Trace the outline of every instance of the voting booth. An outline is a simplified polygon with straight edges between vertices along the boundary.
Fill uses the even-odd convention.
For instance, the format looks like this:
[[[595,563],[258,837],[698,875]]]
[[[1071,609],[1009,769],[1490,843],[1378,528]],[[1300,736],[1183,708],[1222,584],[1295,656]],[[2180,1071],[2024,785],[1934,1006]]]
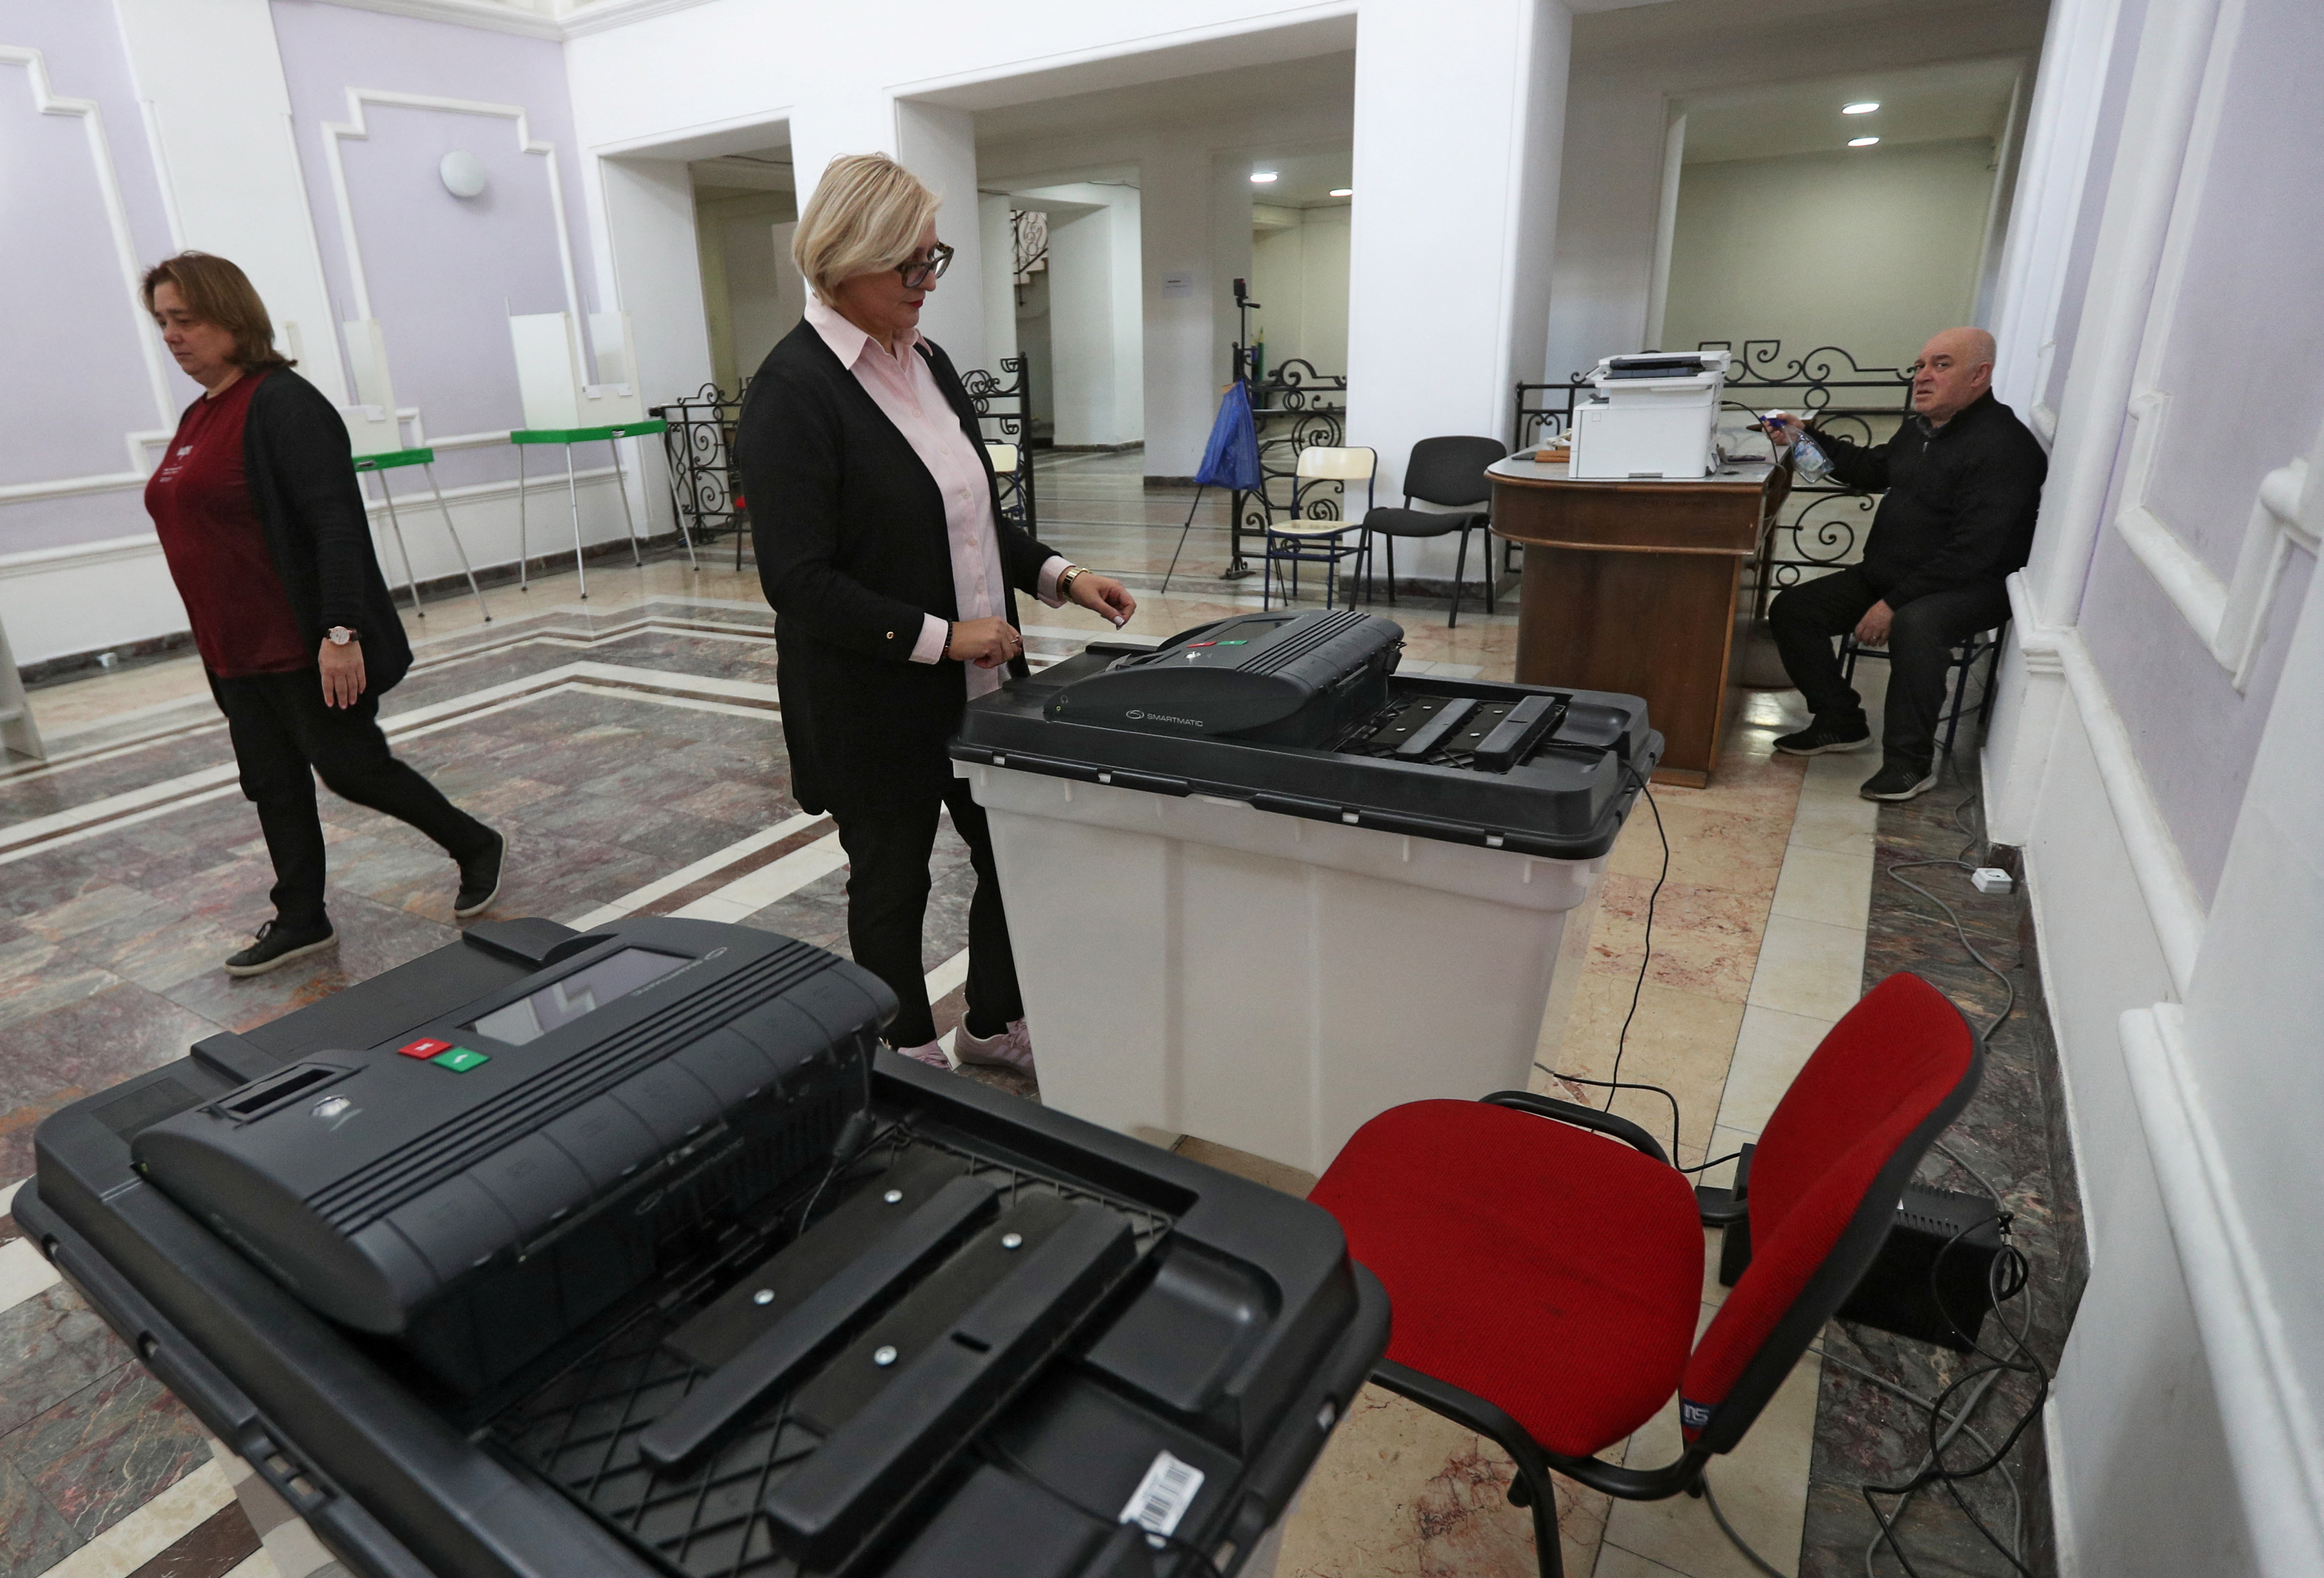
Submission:
[[[363,1578],[576,1578],[576,1574],[1093,1578],[1265,1571],[1286,1509],[1388,1340],[1386,1297],[1323,1210],[880,1049],[895,999],[875,977],[817,947],[742,926],[641,918],[581,934],[544,920],[478,923],[455,945],[60,1110],[36,1131],[37,1171],[14,1205],[23,1229],[162,1381]]]
[[[1189,1133],[1320,1175],[1355,1128],[1396,1103],[1525,1087],[1542,1029],[1560,1026],[1578,979],[1606,857],[1662,747],[1636,697],[1396,673],[1403,631],[1389,620],[1344,610],[1237,614],[1148,648],[1102,644],[970,704],[952,755],[990,821],[1045,1104],[1164,1144]]]

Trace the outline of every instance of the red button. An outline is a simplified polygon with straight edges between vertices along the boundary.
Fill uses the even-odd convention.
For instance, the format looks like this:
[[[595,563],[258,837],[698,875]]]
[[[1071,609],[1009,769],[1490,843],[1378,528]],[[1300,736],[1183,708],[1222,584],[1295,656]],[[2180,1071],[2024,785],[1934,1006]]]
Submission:
[[[438,1039],[422,1038],[398,1048],[400,1055],[418,1059],[428,1059],[450,1049],[453,1044]]]
[[[1209,641],[1204,642],[1189,643],[1189,646],[1197,648],[1213,647],[1219,643],[1215,641]]]

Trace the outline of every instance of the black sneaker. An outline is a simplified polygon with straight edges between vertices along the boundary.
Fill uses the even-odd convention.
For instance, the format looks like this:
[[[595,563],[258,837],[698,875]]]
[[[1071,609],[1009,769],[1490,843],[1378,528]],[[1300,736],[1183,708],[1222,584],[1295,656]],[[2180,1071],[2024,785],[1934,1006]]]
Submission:
[[[1868,799],[1895,802],[1909,800],[1934,788],[1938,781],[1938,774],[1933,767],[1919,767],[1889,763],[1860,786],[1859,794]]]
[[[1774,750],[1785,753],[1803,756],[1858,751],[1869,744],[1871,737],[1867,720],[1860,715],[1851,720],[1814,719],[1805,729],[1773,740]]]
[[[466,919],[484,912],[492,903],[500,891],[506,847],[505,837],[495,831],[489,849],[459,862],[460,886],[455,899],[454,912],[457,918]]]
[[[336,933],[326,921],[316,927],[295,929],[284,927],[279,919],[268,921],[260,927],[252,946],[226,958],[223,967],[229,975],[244,977],[263,974],[306,956],[337,946]]]

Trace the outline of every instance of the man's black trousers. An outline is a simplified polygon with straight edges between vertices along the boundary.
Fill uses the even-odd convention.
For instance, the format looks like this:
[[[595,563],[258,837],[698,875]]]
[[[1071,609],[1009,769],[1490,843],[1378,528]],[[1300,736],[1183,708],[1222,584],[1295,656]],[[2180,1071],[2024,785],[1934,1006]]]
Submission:
[[[954,779],[941,797],[905,805],[831,808],[851,866],[847,883],[849,945],[855,961],[891,986],[901,1006],[885,1036],[899,1049],[920,1046],[937,1038],[925,983],[922,929],[932,885],[930,867],[940,804],[949,808],[954,829],[969,848],[977,882],[968,915],[969,963],[965,996],[976,1034],[993,1035],[1024,1012],[984,809],[974,801],[965,780]]]
[[[1886,763],[1926,771],[1932,761],[1935,731],[1946,690],[1950,649],[1965,638],[2004,623],[2009,613],[2006,586],[1997,580],[1917,598],[1895,613],[1886,646],[1889,675],[1885,710],[1883,749]],[[1783,591],[1772,603],[1768,619],[1784,667],[1816,720],[1837,723],[1860,722],[1864,716],[1861,698],[1843,676],[1833,638],[1851,632],[1879,597],[1858,568],[1851,567]]]
[[[272,895],[281,925],[299,931],[325,922],[326,851],[313,784],[317,775],[340,798],[403,820],[438,843],[456,861],[489,848],[493,835],[484,825],[456,807],[417,771],[395,758],[377,722],[378,698],[368,692],[352,707],[333,709],[324,703],[319,673],[310,669],[300,672],[209,678],[214,696],[227,720],[244,794],[255,805],[277,878]]]

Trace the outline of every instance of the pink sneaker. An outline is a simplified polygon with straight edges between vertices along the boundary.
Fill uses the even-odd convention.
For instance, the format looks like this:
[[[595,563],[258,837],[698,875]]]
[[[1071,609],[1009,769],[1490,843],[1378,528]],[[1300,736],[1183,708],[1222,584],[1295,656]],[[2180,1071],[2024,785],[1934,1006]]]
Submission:
[[[976,1038],[966,1029],[964,1020],[956,1032],[955,1042],[959,1062],[982,1066],[1007,1067],[1030,1075],[1035,1073],[1034,1057],[1025,1019],[1012,1020],[1005,1030],[989,1038]]]
[[[936,1068],[951,1071],[954,1066],[939,1041],[933,1040],[927,1043],[913,1047],[893,1048],[901,1055]]]

